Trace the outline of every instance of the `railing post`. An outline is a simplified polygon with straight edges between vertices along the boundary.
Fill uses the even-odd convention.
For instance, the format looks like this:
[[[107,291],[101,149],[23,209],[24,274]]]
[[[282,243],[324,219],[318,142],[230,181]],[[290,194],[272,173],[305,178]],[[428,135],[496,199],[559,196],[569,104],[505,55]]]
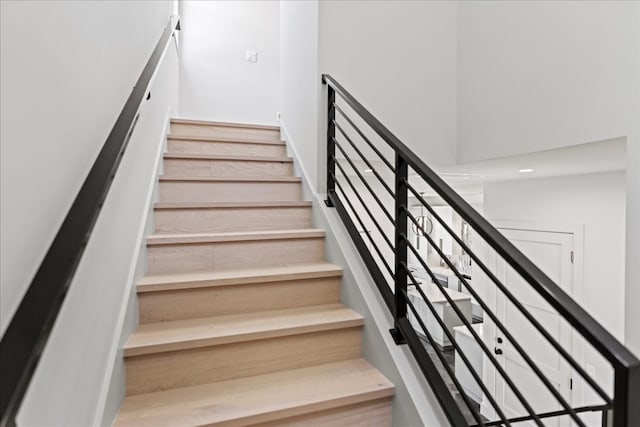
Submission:
[[[335,192],[335,183],[334,179],[335,173],[335,162],[334,158],[335,154],[335,144],[334,140],[335,136],[335,126],[334,122],[335,116],[335,90],[327,83],[327,198],[324,203],[329,207],[334,207],[332,200],[331,202],[331,197]]]
[[[630,367],[623,368],[617,366],[615,370],[614,385],[613,416],[612,423],[613,427],[629,427],[640,426],[640,405],[638,405],[638,400],[640,396],[640,365],[637,364]]]
[[[390,330],[396,344],[404,344],[406,341],[399,328],[399,321],[407,317],[407,303],[406,299],[407,285],[407,273],[404,266],[407,266],[407,243],[405,239],[407,231],[407,216],[405,209],[408,205],[408,190],[407,186],[408,174],[408,167],[406,161],[397,150],[395,158],[395,255],[395,289],[394,310],[393,314],[394,318],[394,329]]]

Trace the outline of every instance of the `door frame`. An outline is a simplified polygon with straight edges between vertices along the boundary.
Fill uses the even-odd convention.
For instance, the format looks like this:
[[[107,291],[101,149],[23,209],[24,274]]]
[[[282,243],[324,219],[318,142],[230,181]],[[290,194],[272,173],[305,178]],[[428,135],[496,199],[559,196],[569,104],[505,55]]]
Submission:
[[[572,274],[573,278],[571,297],[582,306],[584,302],[584,237],[585,225],[544,221],[509,220],[503,219],[489,221],[497,229],[504,229],[573,234],[573,250],[574,254]],[[483,380],[494,397],[496,392],[496,369],[483,358]],[[571,351],[577,363],[584,368],[585,350],[575,331],[570,334]],[[578,381],[572,369],[571,376],[574,380],[568,403],[574,406],[583,400],[584,381]],[[487,297],[486,302],[495,313],[497,309],[498,294],[491,284],[489,289],[484,289],[483,294]],[[483,340],[490,349],[494,346],[496,333],[495,327],[485,328]],[[481,413],[490,419],[496,418],[497,414],[489,402],[483,398],[481,404]],[[495,254],[489,254],[487,259],[483,260],[492,273],[497,274],[497,260]]]

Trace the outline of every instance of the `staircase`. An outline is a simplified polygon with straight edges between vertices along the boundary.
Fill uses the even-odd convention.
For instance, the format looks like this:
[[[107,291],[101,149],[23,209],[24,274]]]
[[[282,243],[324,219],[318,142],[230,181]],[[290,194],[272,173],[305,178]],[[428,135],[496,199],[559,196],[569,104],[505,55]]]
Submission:
[[[361,356],[362,317],[340,303],[341,269],[323,261],[324,231],[311,228],[311,202],[301,201],[301,179],[293,176],[293,166],[276,127],[272,127],[178,120],[173,120],[159,186],[160,201],[154,208],[155,235],[148,237],[148,275],[137,284],[140,324],[124,348],[127,378],[127,394],[114,425],[121,426],[281,426],[326,425],[337,426],[391,426],[391,402],[394,386]]]

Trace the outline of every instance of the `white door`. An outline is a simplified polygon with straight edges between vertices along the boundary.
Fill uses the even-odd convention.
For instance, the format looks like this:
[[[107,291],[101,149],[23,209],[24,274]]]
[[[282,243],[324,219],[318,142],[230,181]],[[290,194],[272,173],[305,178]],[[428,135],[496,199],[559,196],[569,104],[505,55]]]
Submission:
[[[496,303],[496,315],[559,392],[570,404],[570,367],[558,353],[534,327],[502,293],[498,292]],[[573,267],[572,262],[573,234],[554,232],[499,228],[502,233],[535,264],[568,294],[572,295],[573,281]],[[495,356],[517,386],[536,413],[550,412],[563,408],[512,345],[496,330],[496,350],[503,353]],[[545,300],[541,297],[509,266],[500,258],[497,262],[497,276],[544,328],[567,350],[571,351],[571,332],[568,325]],[[499,374],[496,372],[496,399],[509,418],[528,414],[515,395]],[[547,426],[560,427],[570,425],[568,416],[544,419],[543,424]],[[517,425],[533,425],[531,422]]]

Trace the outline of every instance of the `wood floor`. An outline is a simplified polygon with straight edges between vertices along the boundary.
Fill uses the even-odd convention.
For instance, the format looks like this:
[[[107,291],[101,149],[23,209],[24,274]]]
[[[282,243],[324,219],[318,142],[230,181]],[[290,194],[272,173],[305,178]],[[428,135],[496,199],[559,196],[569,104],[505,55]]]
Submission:
[[[159,200],[154,209],[155,234],[147,238],[148,274],[137,285],[140,324],[123,348],[127,377],[127,394],[114,425],[120,426],[390,426],[393,385],[361,356],[362,316],[340,303],[341,268],[324,262],[324,231],[311,227],[311,203],[302,200],[301,180],[293,176],[293,166],[276,127],[207,122],[173,119],[159,185]]]

